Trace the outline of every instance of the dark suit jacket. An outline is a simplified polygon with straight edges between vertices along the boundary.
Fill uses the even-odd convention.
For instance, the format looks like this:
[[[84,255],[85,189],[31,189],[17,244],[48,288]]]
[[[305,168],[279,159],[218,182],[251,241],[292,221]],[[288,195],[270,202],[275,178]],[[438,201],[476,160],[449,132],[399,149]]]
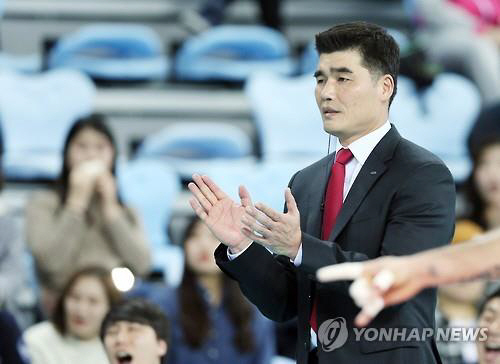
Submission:
[[[367,260],[383,255],[405,255],[440,246],[450,241],[454,231],[455,189],[451,174],[442,161],[426,150],[402,138],[393,126],[376,146],[361,169],[347,196],[328,241],[321,240],[322,205],[334,156],[330,155],[298,172],[292,178],[289,184],[300,211],[303,256],[301,266],[295,267],[287,257],[271,255],[264,247],[254,243],[241,255],[233,261],[227,260],[227,247],[220,245],[214,254],[221,269],[238,281],[243,293],[271,320],[282,321],[298,316],[298,333],[297,360],[299,364],[316,362],[366,364],[390,363],[419,364],[440,362],[433,338],[418,342],[365,340],[363,336],[357,341],[352,327],[354,318],[359,311],[347,292],[350,282],[322,284],[314,280],[317,268],[332,264]],[[385,309],[379,314],[369,327],[412,329],[434,328],[435,289],[427,289],[405,303]],[[342,347],[326,352],[318,342],[317,356],[308,360],[310,348],[310,333],[309,318],[314,294],[318,299],[318,325],[329,319],[344,317],[348,328],[348,340]]]

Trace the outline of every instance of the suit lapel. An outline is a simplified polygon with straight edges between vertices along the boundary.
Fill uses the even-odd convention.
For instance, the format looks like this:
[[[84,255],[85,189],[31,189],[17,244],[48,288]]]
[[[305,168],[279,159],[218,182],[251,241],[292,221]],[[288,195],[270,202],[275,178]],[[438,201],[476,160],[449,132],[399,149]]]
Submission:
[[[397,144],[401,138],[394,126],[392,127],[376,146],[362,167],[351,188],[337,217],[335,225],[331,232],[329,240],[334,241],[339,235],[375,183],[385,172],[387,168],[386,162],[391,159]]]
[[[307,220],[306,231],[313,236],[321,236],[321,229],[324,206],[324,198],[333,163],[335,159],[335,153],[332,153],[329,158],[325,158],[323,163],[319,167],[317,174],[311,178],[311,181],[318,181],[318,183],[315,187],[310,189],[308,200],[309,204],[308,216]]]

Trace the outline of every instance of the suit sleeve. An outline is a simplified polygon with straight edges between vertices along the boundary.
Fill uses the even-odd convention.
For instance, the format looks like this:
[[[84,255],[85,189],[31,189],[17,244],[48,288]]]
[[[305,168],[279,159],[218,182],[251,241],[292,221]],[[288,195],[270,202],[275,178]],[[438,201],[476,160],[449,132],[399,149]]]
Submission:
[[[215,250],[215,258],[218,265],[223,271],[238,282],[243,293],[265,316],[274,321],[286,321],[293,318],[297,315],[297,286],[296,269],[287,257],[274,255],[258,244],[252,243],[247,250],[233,260],[228,259],[226,246],[222,244]],[[293,183],[296,174],[291,179],[289,186]]]
[[[435,163],[427,163],[414,170],[414,173],[403,182],[394,196],[387,219],[385,232],[381,247],[380,255],[406,255],[447,244],[451,239],[454,230],[455,190],[453,179],[449,171],[444,165]],[[370,259],[367,255],[359,252],[343,250],[337,243],[318,239],[304,232],[302,236],[303,260],[299,268],[313,275],[321,267],[338,263],[362,261]]]

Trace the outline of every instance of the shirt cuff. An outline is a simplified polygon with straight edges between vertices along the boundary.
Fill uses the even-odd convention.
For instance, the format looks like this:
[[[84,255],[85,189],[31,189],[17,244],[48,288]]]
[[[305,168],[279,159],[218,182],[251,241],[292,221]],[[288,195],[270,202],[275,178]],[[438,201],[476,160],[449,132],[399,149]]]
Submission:
[[[231,261],[235,259],[245,252],[250,246],[254,242],[251,242],[246,248],[239,252],[234,254],[230,253],[229,246],[227,249],[227,255],[229,260]]]
[[[302,244],[300,244],[299,249],[296,256],[294,260],[292,261],[295,266],[300,266],[302,262]]]

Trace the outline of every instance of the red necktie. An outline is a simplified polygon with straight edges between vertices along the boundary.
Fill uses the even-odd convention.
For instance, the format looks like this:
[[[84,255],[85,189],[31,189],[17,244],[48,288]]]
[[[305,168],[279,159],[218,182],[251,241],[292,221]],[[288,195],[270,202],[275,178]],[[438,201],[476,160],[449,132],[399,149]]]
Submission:
[[[335,224],[336,218],[343,204],[343,198],[345,174],[345,166],[353,157],[352,152],[348,149],[341,148],[337,153],[335,163],[333,165],[326,192],[322,227],[322,239],[327,241]],[[310,324],[314,331],[317,332],[317,298],[314,301],[310,319]]]

